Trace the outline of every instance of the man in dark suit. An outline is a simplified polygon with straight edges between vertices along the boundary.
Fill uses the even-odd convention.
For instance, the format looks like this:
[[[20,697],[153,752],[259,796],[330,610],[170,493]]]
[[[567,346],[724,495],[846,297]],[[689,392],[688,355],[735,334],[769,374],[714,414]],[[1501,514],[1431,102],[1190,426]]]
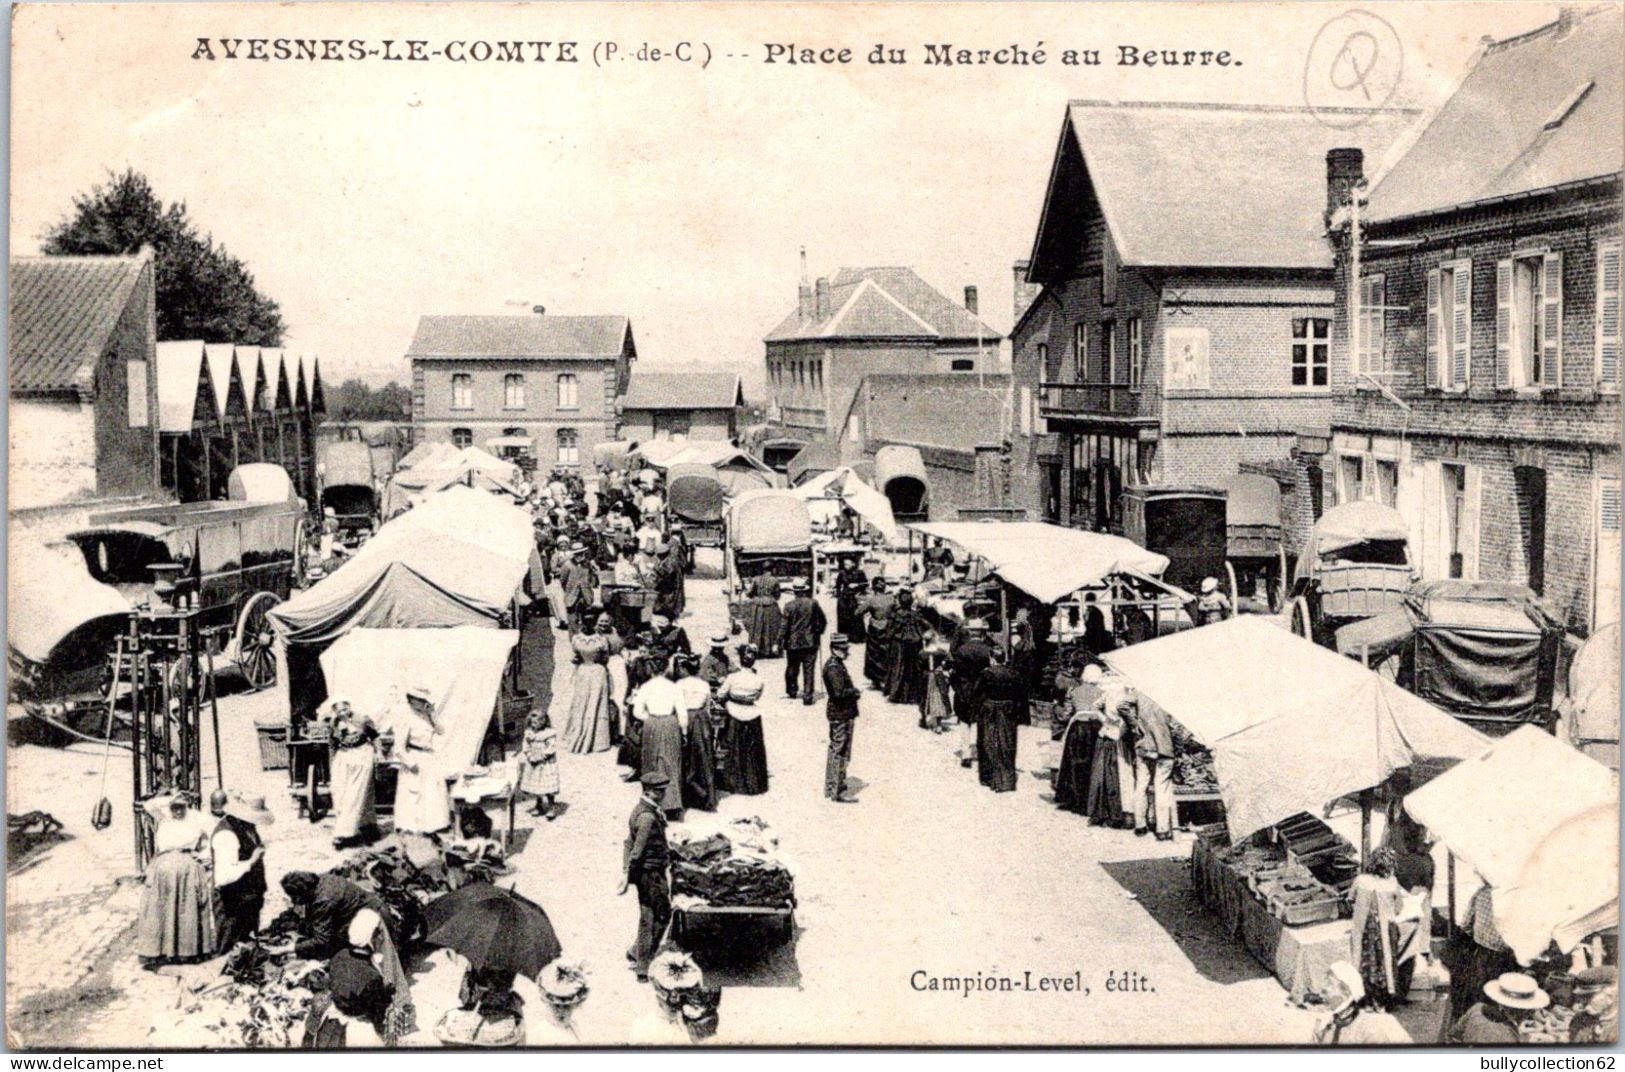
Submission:
[[[642,774],[642,793],[630,817],[623,859],[624,873],[618,892],[623,895],[631,886],[638,890],[639,922],[635,943],[627,952],[627,957],[640,982],[647,980],[649,964],[664,937],[672,915],[670,898],[669,851],[666,834],[666,822],[662,801],[670,779],[663,770],[650,770]]]
[[[585,614],[594,602],[593,594],[596,578],[593,570],[588,566],[586,546],[578,541],[570,546],[570,559],[566,564],[561,577],[561,582],[569,625],[572,633],[579,633],[585,630]]]
[[[331,874],[315,875],[309,872],[296,871],[283,876],[281,884],[291,903],[302,911],[303,919],[300,929],[304,937],[294,944],[293,953],[298,959],[325,959],[347,947],[349,926],[356,913],[369,907],[387,921],[389,917],[381,899],[350,880]]]
[[[811,705],[815,702],[814,685],[820,643],[828,622],[821,606],[810,596],[810,585],[804,577],[794,581],[795,595],[783,611],[782,645],[786,653],[785,686],[788,697],[794,699],[800,694],[804,705]]]
[[[846,792],[846,770],[850,759],[855,721],[859,714],[860,691],[853,683],[845,663],[849,648],[846,635],[837,633],[831,637],[829,657],[823,669],[823,678],[827,699],[827,717],[829,724],[829,735],[825,787],[825,797],[839,803],[857,803],[856,798]]]

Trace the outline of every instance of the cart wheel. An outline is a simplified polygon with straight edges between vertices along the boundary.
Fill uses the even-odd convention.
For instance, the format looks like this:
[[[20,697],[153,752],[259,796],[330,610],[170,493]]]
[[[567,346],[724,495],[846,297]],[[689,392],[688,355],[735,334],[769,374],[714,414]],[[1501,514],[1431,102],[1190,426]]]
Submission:
[[[291,585],[296,588],[303,588],[307,584],[310,554],[309,549],[309,534],[307,518],[301,517],[296,524],[295,539],[293,547],[293,556]]]
[[[1307,639],[1313,639],[1312,623],[1308,604],[1306,599],[1301,596],[1294,600],[1292,607],[1292,631],[1297,634]]]
[[[245,678],[253,689],[260,690],[274,683],[276,678],[276,663],[274,651],[274,632],[266,615],[269,610],[281,601],[275,593],[262,591],[250,597],[240,613],[236,637],[237,662]]]
[[[1235,570],[1231,562],[1225,561],[1224,565],[1229,586],[1230,603],[1232,616],[1239,614],[1239,590]]]
[[[307,768],[305,793],[303,801],[309,822],[314,823],[318,822],[316,765],[313,761]]]
[[[1266,590],[1268,594],[1270,612],[1275,615],[1280,612],[1286,601],[1286,588],[1284,580],[1270,584],[1266,578]]]

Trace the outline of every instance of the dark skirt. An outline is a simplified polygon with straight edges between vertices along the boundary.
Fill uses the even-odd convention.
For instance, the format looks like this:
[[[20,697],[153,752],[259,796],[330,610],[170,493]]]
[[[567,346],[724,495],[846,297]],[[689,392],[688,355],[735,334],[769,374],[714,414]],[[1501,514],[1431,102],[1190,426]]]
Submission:
[[[717,805],[717,777],[715,747],[715,724],[711,713],[706,707],[690,711],[684,749],[684,771],[682,798],[684,807],[713,812]]]
[[[759,795],[766,792],[769,784],[764,732],[761,719],[742,720],[727,716],[722,719],[721,738],[723,758],[718,771],[719,782],[725,791],[742,795]]]
[[[1086,812],[1096,745],[1100,721],[1079,719],[1069,725],[1064,736],[1060,762],[1055,776],[1054,793],[1056,805],[1062,809],[1082,813]]]
[[[972,684],[967,683],[954,689],[955,716],[960,723],[967,725],[974,725],[978,722],[981,700],[979,690]]]
[[[858,603],[857,598],[838,597],[836,605],[837,630],[847,636],[853,638],[860,637],[863,633],[863,623],[862,616],[858,611]]]
[[[1088,795],[1085,806],[1087,815],[1096,824],[1116,826],[1122,823],[1123,817],[1121,789],[1119,782],[1117,756],[1118,742],[1112,739],[1096,736],[1092,763]]]
[[[760,658],[773,658],[782,654],[781,641],[783,621],[782,614],[776,602],[770,599],[754,598],[743,604],[740,612],[742,625],[752,645],[757,648]]]
[[[981,783],[996,792],[1012,792],[1017,785],[1016,764],[1017,735],[1016,730],[1016,702],[1008,700],[985,700],[982,705],[981,717],[977,725],[977,744],[978,772]]]
[[[888,669],[886,696],[891,703],[918,705],[924,696],[924,668],[921,656],[922,646],[919,641],[899,641],[894,644],[893,658]]]
[[[683,757],[684,743],[683,732],[676,716],[667,715],[650,717],[643,722],[641,773],[662,770],[670,778],[661,801],[662,810],[669,812],[680,811],[683,806]]]
[[[863,666],[863,675],[872,683],[878,686],[883,685],[887,677],[891,660],[891,640],[883,634],[871,632],[866,636]]]
[[[617,756],[618,765],[629,768],[635,777],[641,775],[642,763],[643,722],[628,715],[625,721],[625,730],[621,738]]]

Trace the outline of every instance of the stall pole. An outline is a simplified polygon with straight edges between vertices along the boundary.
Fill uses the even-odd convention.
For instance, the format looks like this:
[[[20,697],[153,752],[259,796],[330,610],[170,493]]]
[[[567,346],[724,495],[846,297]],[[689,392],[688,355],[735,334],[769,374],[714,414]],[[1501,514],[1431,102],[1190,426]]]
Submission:
[[[1001,581],[999,590],[1000,596],[1000,603],[1001,625],[1003,633],[1003,643],[1006,660],[1011,656],[1011,640],[1010,617],[1008,611],[1008,585]]]
[[[1361,665],[1369,670],[1369,644],[1366,643],[1361,645]]]
[[[1361,814],[1361,859],[1362,871],[1368,861],[1371,848],[1371,826],[1373,790],[1362,790],[1360,798]]]
[[[1448,908],[1447,937],[1455,937],[1457,924],[1456,906],[1457,900],[1456,865],[1456,859],[1453,851],[1447,849],[1447,904]]]

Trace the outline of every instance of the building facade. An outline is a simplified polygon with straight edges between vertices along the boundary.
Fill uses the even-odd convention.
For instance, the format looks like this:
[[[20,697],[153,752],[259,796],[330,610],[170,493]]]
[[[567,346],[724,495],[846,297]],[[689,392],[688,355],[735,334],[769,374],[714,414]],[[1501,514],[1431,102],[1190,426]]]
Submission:
[[[637,353],[629,320],[623,316],[548,316],[540,313],[528,316],[422,316],[407,355],[412,365],[413,443],[443,442],[458,446],[485,446],[492,438],[518,436],[532,438],[537,464],[544,467],[589,465],[595,445],[619,438],[618,400],[625,392]]]
[[[640,370],[633,374],[621,404],[621,435],[629,441],[642,442],[680,437],[697,440],[734,441],[738,433],[738,416],[745,403],[739,374],[723,372],[655,372]]]
[[[1246,467],[1287,460],[1305,426],[1327,426],[1331,407],[1332,258],[1324,243],[1323,153],[1342,133],[1299,108],[1072,102],[1066,112],[1027,275],[1042,288],[1012,332],[1012,369],[1016,379],[1013,500],[1037,517],[1104,532],[1121,528],[1121,492],[1135,484],[1215,484]],[[1392,110],[1362,113],[1354,136],[1364,145],[1387,146],[1410,114]]]
[[[811,443],[836,437],[860,381],[869,374],[920,374],[999,372],[1002,334],[979,319],[976,287],[965,288],[965,305],[955,304],[906,267],[843,268],[832,280],[823,278],[799,288],[798,305],[765,339],[768,424]]]
[[[1354,268],[1350,212],[1340,214],[1333,234],[1337,265],[1331,432],[1321,466],[1327,503],[1369,498],[1393,505],[1406,517],[1423,576],[1492,579],[1528,585],[1580,634],[1619,617],[1621,283],[1621,21],[1615,11],[1564,17],[1545,28],[1488,46],[1457,91],[1404,156],[1377,180],[1359,214],[1359,268]],[[1480,116],[1504,116],[1487,132]]]
[[[156,328],[154,263],[150,249],[132,257],[13,257],[9,301],[9,505],[12,512],[101,499],[145,496],[159,493],[157,389],[153,372]]]

